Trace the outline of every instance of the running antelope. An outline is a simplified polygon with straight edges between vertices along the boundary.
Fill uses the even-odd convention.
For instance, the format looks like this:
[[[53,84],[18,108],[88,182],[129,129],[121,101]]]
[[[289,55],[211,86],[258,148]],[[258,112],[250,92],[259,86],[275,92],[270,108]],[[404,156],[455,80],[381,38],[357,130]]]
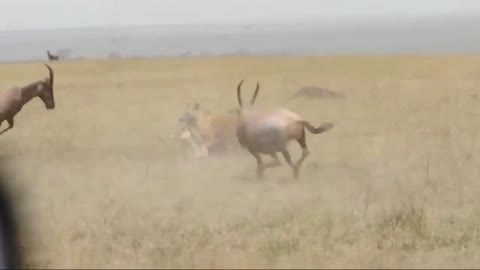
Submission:
[[[182,139],[188,143],[196,158],[208,156],[211,153],[232,151],[240,147],[236,138],[236,126],[238,119],[238,115],[232,112],[214,113],[200,109],[199,103],[196,103],[191,110],[184,113],[178,120],[179,125],[173,137]]]
[[[0,92],[0,126],[6,120],[10,126],[0,132],[1,134],[14,127],[14,118],[17,113],[21,111],[22,107],[33,98],[38,97],[43,101],[47,110],[55,109],[55,103],[53,90],[54,78],[54,73],[52,69],[49,65],[45,64],[49,72],[49,78],[45,78],[42,80],[37,81],[23,87],[13,87],[7,90]]]
[[[333,123],[327,123],[318,127],[314,127],[307,121],[297,114],[288,110],[280,108],[269,110],[260,109],[253,106],[255,102],[260,87],[258,82],[254,93],[249,104],[243,104],[241,94],[242,80],[237,87],[237,97],[239,105],[239,119],[236,131],[236,135],[240,145],[247,149],[253,155],[257,162],[257,177],[262,177],[265,169],[270,168],[277,167],[281,165],[276,152],[281,152],[285,160],[292,169],[294,174],[295,179],[298,179],[300,168],[304,160],[308,157],[310,153],[307,147],[306,140],[305,129],[314,134],[319,134],[333,128]],[[292,162],[291,157],[287,149],[287,145],[290,140],[296,140],[302,149],[302,155],[296,163]],[[264,163],[261,158],[260,154],[270,155],[274,160],[269,163]]]

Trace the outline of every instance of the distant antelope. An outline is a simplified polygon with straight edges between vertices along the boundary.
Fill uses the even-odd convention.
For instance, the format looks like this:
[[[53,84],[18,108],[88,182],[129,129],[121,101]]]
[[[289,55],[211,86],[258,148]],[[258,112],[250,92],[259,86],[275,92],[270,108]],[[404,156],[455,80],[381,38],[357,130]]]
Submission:
[[[236,126],[238,119],[237,114],[231,112],[217,113],[201,110],[198,102],[194,104],[192,109],[182,115],[179,119],[179,125],[173,137],[187,141],[193,151],[195,157],[206,157],[211,153],[216,151],[219,152],[231,151],[240,146],[236,138]]]
[[[50,110],[55,108],[54,93],[53,94],[54,74],[52,68],[46,64],[45,65],[49,71],[49,77],[35,82],[23,87],[13,87],[7,90],[0,92],[0,125],[6,120],[10,126],[0,132],[1,134],[14,127],[14,116],[20,111],[24,105],[35,97],[39,97],[44,102],[46,109]]]
[[[59,60],[59,56],[51,54],[51,53],[48,49],[47,51],[47,55],[50,61],[57,61]]]
[[[319,134],[333,128],[333,123],[327,123],[319,127],[315,127],[295,113],[285,109],[263,110],[253,106],[260,87],[258,81],[256,88],[249,105],[243,105],[241,93],[242,80],[237,87],[237,97],[239,105],[239,119],[236,131],[236,135],[240,144],[250,152],[255,158],[257,162],[257,177],[262,177],[265,169],[276,167],[281,165],[276,152],[281,152],[286,162],[289,164],[293,171],[295,179],[298,179],[300,167],[310,153],[307,147],[306,142],[305,129],[314,134]],[[287,145],[290,140],[296,140],[300,145],[302,149],[302,156],[296,163],[292,163],[291,157],[287,149]],[[275,160],[270,163],[264,164],[261,158],[260,154],[266,154],[271,156]]]

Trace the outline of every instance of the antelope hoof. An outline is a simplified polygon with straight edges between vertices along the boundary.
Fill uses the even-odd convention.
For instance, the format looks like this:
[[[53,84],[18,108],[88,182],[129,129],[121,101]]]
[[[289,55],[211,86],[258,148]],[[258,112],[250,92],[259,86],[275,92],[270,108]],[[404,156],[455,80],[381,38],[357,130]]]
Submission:
[[[294,179],[299,180],[299,175],[300,167],[296,166],[294,166],[293,169]]]
[[[256,175],[257,179],[259,179],[263,178],[263,175],[264,169],[260,167],[261,168],[257,168]]]

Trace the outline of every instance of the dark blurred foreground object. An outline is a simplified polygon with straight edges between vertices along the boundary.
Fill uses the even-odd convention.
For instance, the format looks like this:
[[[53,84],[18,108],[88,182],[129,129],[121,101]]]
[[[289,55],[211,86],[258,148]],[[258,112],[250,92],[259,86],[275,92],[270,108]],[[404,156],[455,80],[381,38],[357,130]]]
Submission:
[[[4,160],[0,158],[0,269],[18,269],[20,262],[17,229],[17,218],[8,182],[9,175],[5,168]]]
[[[335,92],[331,90],[319,87],[313,86],[307,86],[302,88],[292,95],[291,98],[295,98],[302,97],[311,99],[312,98],[345,98],[343,94]]]

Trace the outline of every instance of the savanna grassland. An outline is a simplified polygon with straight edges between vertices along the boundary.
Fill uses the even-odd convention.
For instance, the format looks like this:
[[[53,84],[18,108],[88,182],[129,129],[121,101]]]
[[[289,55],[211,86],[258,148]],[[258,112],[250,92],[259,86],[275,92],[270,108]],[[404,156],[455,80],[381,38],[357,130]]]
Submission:
[[[480,56],[408,56],[380,57],[231,57],[155,60],[82,61],[54,63],[56,109],[48,112],[39,98],[28,104],[16,118],[15,128],[1,135],[1,154],[9,156],[11,168],[17,175],[11,180],[25,221],[21,227],[22,247],[27,267],[84,268],[187,267],[206,268],[246,267],[303,268],[456,267],[480,267],[480,159],[477,154],[480,150]],[[176,121],[188,104],[196,101],[213,112],[237,107],[235,87],[244,78],[244,96],[249,98],[258,79],[261,86],[257,106],[281,106],[296,111],[316,125],[332,120],[337,126],[322,135],[306,134],[311,154],[304,164],[300,180],[295,182],[288,166],[267,170],[264,179],[255,179],[255,160],[246,152],[199,160],[185,159],[182,146],[169,138],[176,126]],[[25,84],[49,75],[42,63],[0,65],[1,88]],[[344,94],[344,99],[289,98],[301,88],[309,85],[323,87]],[[300,155],[298,144],[292,142],[289,147],[294,160]]]

